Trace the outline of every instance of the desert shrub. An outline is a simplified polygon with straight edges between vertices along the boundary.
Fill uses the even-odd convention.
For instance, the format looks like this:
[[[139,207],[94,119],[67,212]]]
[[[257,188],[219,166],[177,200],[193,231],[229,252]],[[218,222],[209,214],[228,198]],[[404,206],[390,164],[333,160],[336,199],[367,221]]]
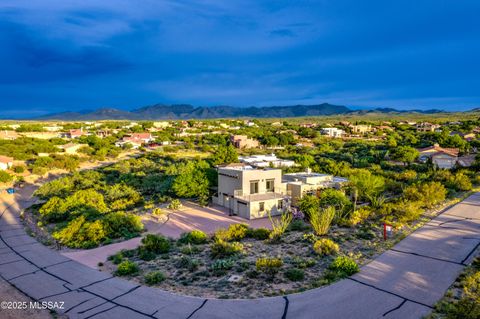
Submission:
[[[223,258],[231,256],[242,253],[243,251],[243,246],[241,243],[235,242],[230,243],[225,241],[220,240],[216,240],[210,247],[211,251],[211,256],[214,258]]]
[[[191,255],[199,252],[203,250],[198,246],[193,245],[189,244],[188,244],[184,246],[180,249],[181,253],[187,255]]]
[[[99,220],[92,222],[86,220],[85,216],[80,216],[72,221],[65,227],[59,231],[53,233],[52,236],[62,244],[74,248],[91,248],[99,245],[102,241],[106,239],[106,232],[104,228],[103,223]]]
[[[247,236],[248,229],[248,225],[244,224],[233,224],[228,227],[227,234],[227,240],[230,241],[237,241],[241,240]]]
[[[278,258],[273,258],[266,257],[262,258],[258,258],[256,261],[256,270],[264,273],[268,276],[273,279],[273,278],[283,265],[283,263],[282,259]]]
[[[12,181],[13,180],[13,176],[10,174],[4,171],[0,171],[0,183],[7,183]]]
[[[108,257],[108,260],[112,261],[112,263],[116,265],[120,264],[123,260],[124,256],[121,251],[117,253]]]
[[[309,242],[313,243],[319,238],[313,233],[306,233],[308,234],[304,234],[302,237],[303,240]]]
[[[345,256],[340,256],[335,259],[329,266],[329,270],[335,272],[337,276],[337,277],[342,278],[350,276],[358,272],[359,268],[356,262],[352,258]]]
[[[421,202],[425,207],[430,208],[439,203],[445,200],[447,192],[444,186],[439,182],[432,181],[425,183],[416,185],[412,185],[408,187],[404,190],[404,196],[407,200]]]
[[[327,234],[336,212],[334,207],[328,207],[328,208],[321,210],[319,210],[311,215],[310,218],[310,222],[315,233],[320,236]]]
[[[108,237],[113,238],[121,238],[119,237],[131,238],[136,236],[142,231],[144,227],[139,216],[130,213],[120,212],[115,212],[106,215],[102,221],[106,230]]]
[[[467,191],[472,189],[472,184],[469,177],[462,172],[457,172],[455,175],[450,177],[447,181],[447,186],[458,191]]]
[[[167,253],[170,249],[170,244],[169,240],[164,237],[160,235],[149,234],[142,238],[141,242],[143,245],[144,249],[145,249],[154,253],[158,254],[163,253]]]
[[[316,241],[313,245],[313,249],[318,255],[325,256],[337,254],[339,251],[339,247],[336,243],[329,239],[324,238]]]
[[[131,261],[127,260],[125,260],[119,264],[115,273],[118,276],[124,276],[137,274],[139,272],[139,268],[137,264]]]
[[[160,271],[153,271],[148,273],[144,276],[144,280],[147,285],[154,285],[163,282],[166,278],[165,274]]]
[[[310,228],[307,223],[300,219],[296,219],[292,221],[289,226],[289,230],[294,231],[304,231],[309,229]]]
[[[184,268],[189,270],[190,271],[194,271],[199,268],[200,263],[198,260],[191,258],[187,256],[183,256],[177,261],[176,266],[180,268]]]
[[[406,222],[413,221],[419,218],[422,213],[421,204],[422,203],[403,200],[400,201],[393,204],[393,214],[397,217],[400,222]]]
[[[370,208],[366,207],[362,207],[358,209],[354,211],[353,211],[350,217],[346,223],[347,226],[354,226],[358,224],[362,223],[366,220],[372,215],[372,211]]]
[[[270,230],[265,228],[258,228],[256,229],[249,229],[247,235],[248,237],[253,238],[259,240],[264,240],[268,239],[270,234]]]
[[[313,258],[303,258],[296,256],[292,258],[292,264],[299,268],[307,268],[312,267],[316,264],[316,260]]]
[[[366,240],[371,240],[378,236],[377,235],[372,229],[365,228],[363,229],[362,229],[355,235],[359,238]]]
[[[168,208],[172,210],[176,210],[180,209],[182,205],[180,201],[181,200],[175,199],[174,199],[169,203]]]
[[[310,219],[310,216],[318,210],[320,206],[320,201],[318,197],[311,195],[306,195],[301,198],[299,202],[299,208],[306,218],[306,219]]]
[[[20,165],[21,166],[15,166],[13,167],[13,171],[18,174],[20,174],[24,172],[25,171],[25,167]]]
[[[235,263],[233,259],[218,259],[213,262],[211,266],[212,271],[217,275],[222,275],[226,273],[226,271],[232,269]]]
[[[143,246],[140,246],[138,249],[138,257],[143,260],[148,261],[152,260],[156,258],[156,253],[147,249]]]
[[[292,214],[288,213],[283,213],[280,218],[279,220],[274,220],[269,211],[268,215],[272,226],[272,230],[269,235],[269,239],[274,242],[279,240],[286,230],[291,222],[293,218]]]
[[[290,280],[293,281],[299,281],[303,280],[305,276],[305,272],[303,270],[295,268],[292,268],[285,271],[285,277]]]
[[[158,208],[153,208],[152,213],[152,215],[157,216],[161,216],[167,213],[161,209],[157,207]]]
[[[198,230],[193,230],[193,231],[182,234],[179,240],[180,243],[185,244],[202,244],[206,243],[208,238],[206,234],[202,231]]]

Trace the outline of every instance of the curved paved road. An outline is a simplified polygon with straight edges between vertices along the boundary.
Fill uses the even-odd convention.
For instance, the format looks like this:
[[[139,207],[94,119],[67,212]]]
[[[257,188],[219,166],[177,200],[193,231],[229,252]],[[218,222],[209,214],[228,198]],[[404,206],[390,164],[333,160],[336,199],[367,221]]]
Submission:
[[[0,276],[4,279],[35,300],[64,302],[64,308],[59,311],[73,318],[249,318],[419,318],[429,313],[434,304],[444,293],[475,253],[480,244],[480,192],[444,212],[372,262],[362,268],[360,273],[329,286],[293,295],[252,300],[225,300],[197,298],[177,295],[157,289],[138,285],[95,270],[71,260],[55,251],[48,249],[26,234],[18,217],[19,210],[31,204],[19,194],[11,204],[9,200],[3,202],[4,208],[0,220]]]

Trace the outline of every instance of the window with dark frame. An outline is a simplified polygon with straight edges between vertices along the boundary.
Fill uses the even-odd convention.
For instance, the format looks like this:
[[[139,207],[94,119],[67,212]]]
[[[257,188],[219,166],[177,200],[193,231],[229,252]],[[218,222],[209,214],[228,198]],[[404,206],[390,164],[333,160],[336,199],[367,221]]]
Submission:
[[[264,202],[260,202],[259,205],[259,211],[262,212],[265,210],[265,203]]]
[[[256,181],[251,181],[250,184],[250,194],[257,194],[259,192],[258,187],[258,180]]]
[[[266,180],[266,191],[269,192],[274,192],[274,179],[270,179]]]

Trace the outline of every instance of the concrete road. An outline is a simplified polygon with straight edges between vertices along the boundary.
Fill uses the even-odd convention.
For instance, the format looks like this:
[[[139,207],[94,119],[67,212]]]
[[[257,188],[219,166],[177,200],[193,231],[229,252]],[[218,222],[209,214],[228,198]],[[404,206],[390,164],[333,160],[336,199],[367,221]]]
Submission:
[[[178,295],[153,288],[141,286],[103,273],[81,264],[43,246],[25,233],[18,217],[21,208],[30,204],[20,194],[15,196],[15,200],[4,200],[4,209],[0,218],[0,276],[34,300],[63,302],[62,307],[54,310],[73,318],[282,318],[420,318],[430,312],[434,304],[443,294],[474,255],[480,244],[480,192],[444,212],[372,262],[364,266],[358,274],[329,286],[292,295],[252,300],[227,300],[198,298]]]

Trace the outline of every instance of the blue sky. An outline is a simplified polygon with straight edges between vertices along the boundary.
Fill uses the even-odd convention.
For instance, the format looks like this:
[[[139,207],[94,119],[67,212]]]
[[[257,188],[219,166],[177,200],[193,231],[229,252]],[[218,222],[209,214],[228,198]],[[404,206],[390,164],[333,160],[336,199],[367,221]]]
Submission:
[[[309,104],[326,102],[360,107],[435,108],[462,110],[480,106],[480,1],[352,1],[339,0],[331,1],[207,1],[41,0],[1,0],[0,8],[0,116],[31,116],[54,112],[113,107],[127,109],[158,103],[189,103],[195,105],[285,105],[295,103]]]

